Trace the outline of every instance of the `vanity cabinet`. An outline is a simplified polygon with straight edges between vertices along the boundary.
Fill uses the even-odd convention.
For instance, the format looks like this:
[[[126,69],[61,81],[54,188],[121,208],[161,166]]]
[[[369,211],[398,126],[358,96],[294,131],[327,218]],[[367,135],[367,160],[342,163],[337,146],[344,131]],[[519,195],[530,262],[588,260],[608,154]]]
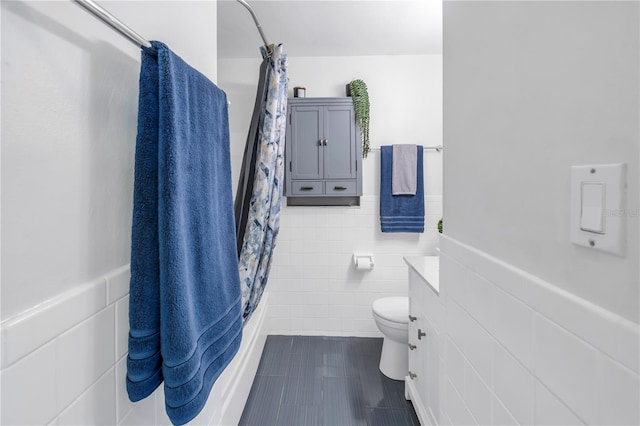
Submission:
[[[286,164],[285,179],[285,197],[311,197],[321,205],[328,204],[322,198],[358,197],[362,195],[362,156],[360,147],[360,133],[355,121],[352,98],[290,98],[288,102],[288,109],[285,157]]]
[[[409,355],[409,370],[405,380],[405,396],[412,401],[417,415],[422,425],[437,425],[440,421],[440,387],[441,369],[444,365],[440,348],[442,344],[439,331],[443,328],[444,309],[439,298],[439,261],[437,256],[406,257],[405,261],[409,267],[409,343],[408,347]]]

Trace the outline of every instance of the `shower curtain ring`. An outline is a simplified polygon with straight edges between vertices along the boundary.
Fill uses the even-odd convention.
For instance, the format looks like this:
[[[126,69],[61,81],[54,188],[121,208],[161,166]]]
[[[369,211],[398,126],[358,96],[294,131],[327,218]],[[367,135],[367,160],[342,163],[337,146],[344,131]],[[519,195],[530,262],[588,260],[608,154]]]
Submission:
[[[275,45],[273,44],[268,44],[270,45],[265,45],[265,47],[267,51],[267,58],[271,58],[275,50]]]

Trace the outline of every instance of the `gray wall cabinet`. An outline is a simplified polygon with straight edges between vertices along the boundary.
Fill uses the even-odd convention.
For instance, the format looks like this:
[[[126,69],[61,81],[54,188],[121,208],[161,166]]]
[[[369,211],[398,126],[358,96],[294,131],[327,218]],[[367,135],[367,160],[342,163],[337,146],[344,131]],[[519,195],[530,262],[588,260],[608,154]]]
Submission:
[[[285,157],[286,165],[285,194],[288,198],[288,205],[358,205],[362,190],[362,154],[360,146],[360,132],[355,122],[352,98],[289,98],[288,103],[288,114]]]

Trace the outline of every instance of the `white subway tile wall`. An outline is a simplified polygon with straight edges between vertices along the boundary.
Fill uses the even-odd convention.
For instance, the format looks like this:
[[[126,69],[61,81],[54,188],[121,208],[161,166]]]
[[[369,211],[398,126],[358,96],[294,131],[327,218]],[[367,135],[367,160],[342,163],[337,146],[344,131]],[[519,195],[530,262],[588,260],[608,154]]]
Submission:
[[[598,369],[599,355],[597,350],[559,326],[538,315],[535,319],[534,332],[534,354],[535,364],[534,371],[540,381],[578,413],[583,420],[589,424],[597,424],[598,410],[597,398],[598,390]]]
[[[492,331],[497,340],[503,344],[507,351],[513,354],[527,368],[533,370],[533,326],[534,312],[527,306],[498,288],[494,288],[494,298],[495,316],[494,327]]]
[[[34,307],[25,312],[8,319],[2,322],[2,369],[33,351],[75,325],[86,319],[106,306],[106,280],[102,278],[70,290],[48,301]]]
[[[52,341],[39,348],[12,365],[2,370],[1,377],[3,390],[1,404],[2,408],[1,419],[1,424],[46,424],[54,419],[60,411],[56,397],[58,376],[56,358],[57,341]]]
[[[126,414],[121,408],[126,407],[130,410],[123,379],[126,373],[126,359],[128,327],[128,291],[129,267],[122,267],[111,272],[105,276],[79,286],[33,309],[3,321],[2,330],[3,353],[11,355],[3,357],[2,380],[3,382],[1,424],[117,424]]]
[[[439,366],[438,385],[439,420],[441,424],[639,424],[640,376],[636,354],[640,338],[637,326],[474,249],[443,235],[440,242],[441,304],[430,319],[438,323]],[[167,424],[162,390],[135,405],[128,401],[125,386],[128,321],[128,267],[122,267],[2,323],[3,362],[0,377],[3,383],[1,424]],[[408,254],[432,254],[438,242],[435,227],[423,235],[384,235],[370,228],[371,240],[341,225],[347,222],[357,229],[359,223],[378,220],[375,203],[365,199],[361,208],[285,208],[283,214],[283,237],[277,250],[266,302],[266,328],[270,333],[380,336],[370,312],[372,300],[389,294],[407,295],[407,268],[401,257]],[[369,272],[355,271],[351,265],[353,251],[373,252],[377,265]],[[221,407],[210,403],[196,419],[201,423],[220,416]],[[211,400],[222,400],[232,382],[226,380],[212,391]],[[317,239],[309,244],[297,243],[300,233]],[[430,199],[431,208],[439,208],[439,202]],[[307,222],[317,225],[303,231]],[[340,232],[335,232],[333,223],[339,223]]]
[[[127,367],[127,361],[126,357],[123,357],[118,360],[115,367],[116,371],[115,375],[116,377],[116,388],[119,392],[116,392],[116,415],[117,423],[121,423],[125,418],[133,409],[133,404],[129,399],[126,392],[120,391],[126,388],[126,380],[125,382]],[[144,411],[143,408],[146,400],[144,400],[136,403],[137,407],[137,411]],[[154,417],[150,417],[152,420]]]
[[[492,394],[489,386],[471,366],[469,363],[466,362],[464,372],[464,389],[463,393],[466,404],[472,414],[479,424],[484,425],[488,425],[492,423],[491,412],[491,404]]]
[[[536,420],[536,424],[541,425],[555,426],[560,425],[582,425],[583,423],[562,401],[552,393],[542,384],[536,381],[535,388],[535,411],[534,415]]]
[[[519,424],[513,417],[498,398],[494,395],[492,399],[492,424],[496,426],[506,426],[517,425]],[[559,422],[556,426],[560,424]]]
[[[441,421],[453,424],[537,424],[541,425],[602,424],[640,424],[640,377],[638,373],[638,358],[634,358],[640,339],[640,329],[637,325],[579,298],[497,259],[444,235],[440,242],[441,297],[445,298],[446,324],[442,334],[446,348],[444,363],[447,377],[445,388],[439,391],[447,400],[441,403]],[[486,404],[492,406],[488,414]]]
[[[639,418],[640,404],[640,382],[637,374],[608,357],[599,357],[599,365],[597,369],[598,390],[597,401],[597,408],[598,416],[596,422],[600,424],[640,424]],[[635,413],[632,410],[635,406]]]
[[[445,366],[446,378],[450,381],[454,388],[458,390],[459,394],[463,392],[464,386],[465,358],[460,350],[449,336],[444,336],[443,338],[446,345],[445,362]]]
[[[524,366],[498,343],[494,341],[494,363],[493,388],[496,395],[505,405],[520,424],[534,424],[534,377]]]
[[[89,387],[79,398],[58,416],[58,425],[109,425],[116,424],[116,410],[114,410],[116,393],[115,388],[115,367],[111,367],[97,382]]]
[[[57,379],[57,386],[58,408],[67,407],[92,385],[115,364],[115,306],[110,305],[95,315],[59,336],[56,340]]]
[[[426,195],[425,200],[425,232],[421,234],[393,233],[381,233],[379,222],[379,197],[374,195],[361,196],[361,205],[357,207],[291,207],[283,206],[276,250],[266,290],[270,295],[270,304],[268,314],[268,327],[271,334],[307,334],[345,336],[381,336],[371,315],[371,303],[378,298],[388,296],[406,296],[408,292],[408,272],[402,256],[415,255],[435,255],[438,242],[437,224],[441,217],[442,209],[442,197]],[[356,252],[371,253],[375,259],[375,266],[370,271],[359,271],[354,268],[352,255]]]
[[[445,416],[449,420],[444,423],[454,425],[477,425],[478,423],[469,410],[458,390],[454,388],[450,381],[447,381],[447,385],[445,390],[446,394],[446,404],[444,407]]]
[[[12,356],[5,359],[0,375],[2,386],[0,424],[87,425],[92,424],[171,425],[165,410],[162,385],[146,399],[135,403],[130,403],[126,389],[126,361],[129,327],[128,321],[129,305],[128,284],[130,275],[129,268],[125,266],[117,269],[99,279],[78,287],[33,309],[3,321],[0,330],[4,349],[13,348]],[[269,298],[265,297],[265,306],[258,308],[244,330],[244,337],[238,354],[216,382],[211,392],[209,402],[194,420],[194,424],[232,423],[240,418],[244,402],[242,398],[248,394],[266,337],[265,313]],[[34,332],[41,342],[26,333]],[[87,302],[83,305],[76,306],[76,302]]]

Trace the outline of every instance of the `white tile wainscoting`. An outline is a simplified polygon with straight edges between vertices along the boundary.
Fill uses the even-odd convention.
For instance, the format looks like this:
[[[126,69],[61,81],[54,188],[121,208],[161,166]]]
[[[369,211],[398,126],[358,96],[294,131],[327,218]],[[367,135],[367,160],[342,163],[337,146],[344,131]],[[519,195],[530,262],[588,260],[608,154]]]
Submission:
[[[2,383],[1,424],[50,424],[55,425],[78,424],[164,425],[171,424],[165,412],[163,390],[161,385],[150,397],[133,404],[128,399],[125,383],[128,342],[129,282],[130,272],[127,264],[89,283],[79,286],[27,311],[3,321],[1,326],[2,348],[2,367],[0,378]],[[216,382],[211,392],[208,403],[199,415],[193,420],[193,424],[236,424],[239,420],[255,374],[266,337],[265,330],[266,307],[269,298],[267,294],[243,331],[243,340],[238,354]]]
[[[639,424],[640,378],[640,334],[638,325],[575,296],[487,254],[446,236],[441,236],[440,287],[446,310],[445,342],[439,346],[445,350],[441,381],[441,424],[527,424],[550,425],[587,424]]]
[[[46,302],[2,322],[2,424],[74,424],[86,423],[115,424],[123,420],[132,407],[124,389],[124,379],[127,348],[129,268],[124,266],[89,283],[78,286]]]
[[[440,378],[440,424],[639,424],[638,405],[640,394],[638,326],[514,267],[444,235],[440,239],[441,294],[445,310],[441,338],[442,363]],[[129,403],[123,381],[126,373],[126,339],[128,331],[128,266],[124,266],[2,323],[2,424],[168,424],[161,391],[136,404]],[[293,334],[380,335],[368,325],[371,301],[382,294],[406,294],[407,270],[401,259],[405,249],[425,237],[412,236],[388,238],[374,233],[376,268],[360,277],[351,266],[351,251],[364,248],[353,238],[360,230],[353,224],[376,220],[373,203],[345,214],[304,210],[304,215],[321,226],[304,228],[303,218],[284,225],[279,255],[286,260],[287,244],[300,248],[292,237],[300,232],[319,233],[318,247],[335,246],[317,264],[312,260],[320,248],[305,248],[289,265],[274,262],[275,277],[289,274],[283,281],[271,280],[264,306],[269,305],[269,315],[261,332]],[[221,378],[214,388],[209,404],[198,419],[200,423],[224,423],[223,411],[228,408],[223,401],[234,381]],[[254,357],[253,361],[239,360],[256,366],[263,342],[242,352]],[[344,225],[333,231],[326,231],[338,215]],[[253,375],[242,373],[240,367],[230,367],[230,376]],[[420,247],[438,242],[429,239]]]

